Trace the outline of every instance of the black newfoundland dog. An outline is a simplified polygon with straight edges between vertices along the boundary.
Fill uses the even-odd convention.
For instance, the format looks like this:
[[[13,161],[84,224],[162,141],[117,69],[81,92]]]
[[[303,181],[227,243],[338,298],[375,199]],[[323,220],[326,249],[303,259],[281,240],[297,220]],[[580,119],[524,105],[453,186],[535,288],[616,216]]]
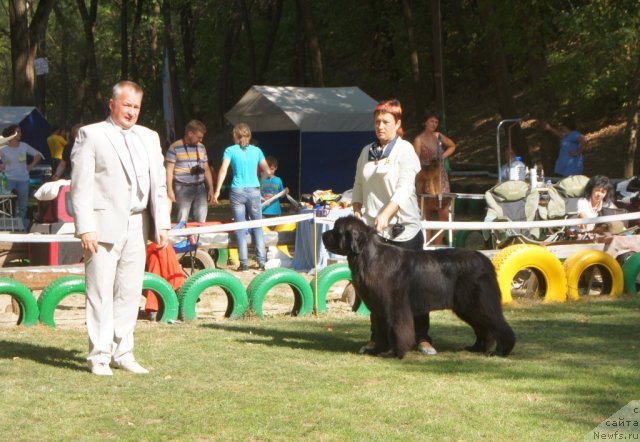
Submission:
[[[324,245],[330,252],[347,256],[354,288],[371,312],[376,346],[374,353],[384,353],[401,358],[415,345],[413,315],[427,314],[431,310],[451,309],[464,321],[472,327],[476,336],[476,342],[466,349],[473,352],[484,352],[491,355],[507,356],[515,345],[515,334],[503,316],[500,293],[494,267],[490,260],[480,252],[455,248],[430,251],[410,251],[387,243],[370,227],[356,217],[339,218],[332,229],[322,235]]]

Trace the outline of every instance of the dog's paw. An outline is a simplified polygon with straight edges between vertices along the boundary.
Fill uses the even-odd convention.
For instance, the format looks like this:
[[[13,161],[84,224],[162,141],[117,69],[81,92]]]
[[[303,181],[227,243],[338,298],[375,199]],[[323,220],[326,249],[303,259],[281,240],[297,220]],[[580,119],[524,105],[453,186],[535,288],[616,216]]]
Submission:
[[[396,356],[395,352],[392,350],[386,350],[388,351],[378,353],[380,354],[377,355],[384,358],[395,358]]]
[[[476,344],[473,345],[464,347],[464,350],[469,352],[478,353],[485,353],[486,349],[483,346]]]

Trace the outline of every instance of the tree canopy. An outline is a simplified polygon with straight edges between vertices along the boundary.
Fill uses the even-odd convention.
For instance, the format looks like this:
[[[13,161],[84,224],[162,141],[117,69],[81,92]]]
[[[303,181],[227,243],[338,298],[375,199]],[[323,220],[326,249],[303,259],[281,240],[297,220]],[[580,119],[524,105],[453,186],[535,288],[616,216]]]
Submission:
[[[0,72],[5,80],[0,86],[0,102],[5,105],[37,105],[52,123],[63,126],[104,118],[110,87],[121,78],[139,82],[145,90],[142,122],[164,133],[162,97],[163,71],[171,74],[176,133],[181,134],[184,123],[191,118],[202,119],[213,133],[225,129],[224,113],[254,84],[305,86],[357,86],[376,99],[397,98],[404,104],[404,127],[416,132],[425,109],[442,107],[445,114],[473,118],[461,108],[482,106],[501,118],[520,117],[541,122],[572,114],[578,121],[592,118],[627,121],[626,155],[632,164],[619,174],[632,175],[636,156],[640,60],[640,11],[635,0],[529,0],[515,3],[493,0],[462,0],[454,2],[403,0],[345,0],[338,2],[302,0],[116,0],[109,2],[94,0],[1,0],[0,31],[7,37],[0,40]],[[529,161],[540,160],[548,164],[553,160],[553,142],[540,131],[541,151],[528,150],[529,135],[518,133],[517,150]],[[33,61],[42,56],[49,61],[49,74],[34,76]]]

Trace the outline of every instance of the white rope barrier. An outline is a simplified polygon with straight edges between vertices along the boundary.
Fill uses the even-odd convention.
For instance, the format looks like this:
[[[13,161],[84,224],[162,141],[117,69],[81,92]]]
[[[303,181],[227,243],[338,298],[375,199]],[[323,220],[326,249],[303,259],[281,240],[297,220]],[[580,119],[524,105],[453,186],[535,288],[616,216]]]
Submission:
[[[215,233],[227,233],[242,229],[247,229],[259,227],[265,227],[284,224],[295,223],[302,221],[313,219],[313,213],[306,213],[304,214],[294,215],[233,223],[229,223],[206,226],[169,230],[169,237],[176,237]],[[9,243],[58,243],[79,242],[79,239],[70,234],[22,234],[8,233],[6,234],[0,234],[0,242]]]
[[[616,221],[624,221],[640,219],[640,211],[630,213],[589,218],[576,218],[559,220],[515,222],[484,222],[480,221],[466,222],[422,221],[422,227],[431,230],[499,230],[540,228],[574,226],[585,224],[593,224]],[[294,223],[313,219],[314,213],[302,214],[233,223],[169,230],[169,237],[177,237],[203,234],[232,232],[238,230]],[[62,243],[76,242],[80,240],[69,234],[22,234],[9,233],[0,235],[0,242],[9,243]],[[332,225],[336,219],[325,217],[316,217],[316,223]]]
[[[538,221],[502,222],[458,222],[436,221],[422,221],[422,227],[432,230],[442,229],[449,230],[497,230],[520,229],[542,228],[574,226],[586,224],[595,224],[616,221],[624,221],[640,219],[640,212],[632,212],[623,214],[603,216],[590,218],[574,218],[558,220]]]
[[[169,236],[185,236],[201,234],[226,232],[261,227],[267,227],[277,225],[293,223],[313,219],[313,213],[304,213],[306,214],[291,215],[282,217],[266,218],[265,219],[222,224],[207,226],[169,230]]]
[[[623,214],[603,216],[591,218],[575,218],[558,220],[538,221],[526,221],[514,222],[510,221],[500,222],[486,222],[482,221],[462,222],[438,221],[422,221],[422,227],[431,230],[499,230],[520,229],[543,228],[556,227],[575,226],[585,224],[593,224],[616,221],[624,221],[640,219],[640,212],[632,212]],[[324,217],[316,219],[316,223],[332,225],[335,221],[335,219]]]

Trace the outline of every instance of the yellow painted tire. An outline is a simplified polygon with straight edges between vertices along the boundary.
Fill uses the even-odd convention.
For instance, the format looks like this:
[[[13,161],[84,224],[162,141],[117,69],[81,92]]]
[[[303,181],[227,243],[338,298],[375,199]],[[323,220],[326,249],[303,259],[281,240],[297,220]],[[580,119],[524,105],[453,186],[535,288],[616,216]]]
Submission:
[[[273,226],[273,231],[279,232],[290,231],[296,230],[296,223],[287,223],[289,224],[284,224]]]
[[[554,254],[544,247],[536,245],[524,244],[517,244],[505,248],[493,257],[492,261],[495,267],[503,304],[510,303],[512,299],[511,290],[512,281],[519,271],[530,269],[537,277],[541,290],[544,294],[544,302],[565,302],[567,285],[565,272],[561,262]]]
[[[610,255],[604,252],[597,250],[582,250],[570,256],[565,260],[564,264],[567,280],[567,295],[570,300],[577,300],[580,298],[579,291],[579,281],[584,272],[591,267],[597,266],[601,273],[603,281],[603,288],[602,293],[612,296],[618,296],[622,295],[624,286],[624,275],[620,264]]]

